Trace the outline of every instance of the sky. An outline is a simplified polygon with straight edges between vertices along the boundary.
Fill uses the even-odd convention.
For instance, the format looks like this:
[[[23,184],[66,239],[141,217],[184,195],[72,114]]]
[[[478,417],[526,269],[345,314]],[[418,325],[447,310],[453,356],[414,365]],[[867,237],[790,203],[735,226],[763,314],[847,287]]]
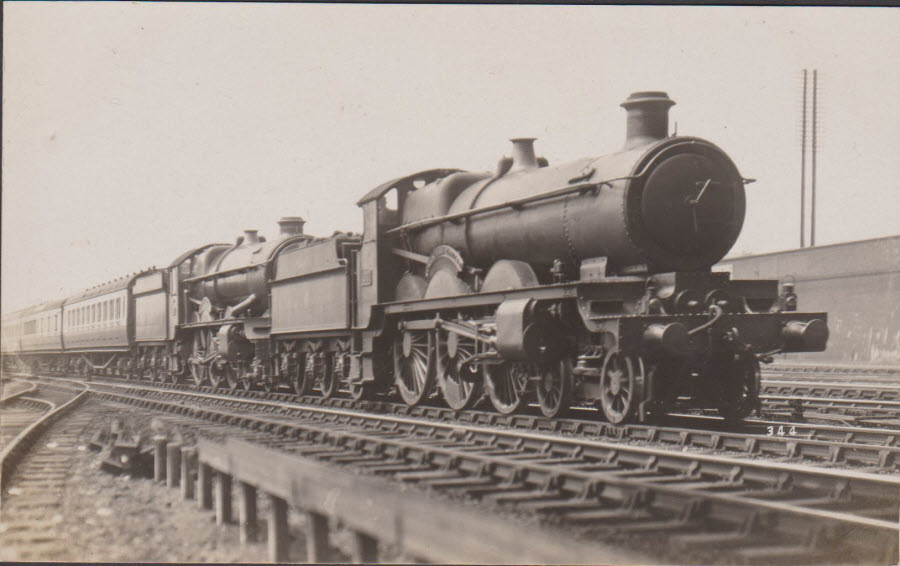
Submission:
[[[618,106],[632,91],[665,90],[677,103],[670,115],[680,134],[706,137],[731,155],[743,175],[759,180],[748,187],[745,227],[730,255],[792,249],[799,245],[801,70],[819,69],[821,133],[817,186],[817,245],[900,234],[900,162],[895,144],[900,126],[900,10],[878,8],[351,5],[306,4],[6,2],[3,21],[2,244],[2,309],[3,313],[79,291],[152,265],[165,266],[183,251],[212,241],[231,242],[245,228],[275,234],[280,216],[299,215],[307,219],[306,231],[323,237],[337,230],[362,230],[356,199],[388,179],[435,166],[492,171],[514,137],[537,137],[536,151],[554,163],[617,151],[624,142],[625,112]]]

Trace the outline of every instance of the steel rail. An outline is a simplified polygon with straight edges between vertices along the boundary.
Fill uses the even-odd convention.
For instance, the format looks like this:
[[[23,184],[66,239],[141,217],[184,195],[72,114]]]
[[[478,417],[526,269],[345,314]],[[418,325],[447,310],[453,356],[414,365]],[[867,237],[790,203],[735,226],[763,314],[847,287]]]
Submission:
[[[79,384],[83,389],[60,406],[52,401],[27,397],[20,399],[48,405],[48,410],[10,441],[0,452],[0,490],[5,489],[15,467],[31,445],[54,421],[81,403],[89,393],[89,388],[83,384]]]
[[[0,398],[0,405],[6,404],[19,398],[23,396],[31,394],[37,390],[37,384],[33,383],[26,382],[21,380],[14,380],[15,382],[20,383],[24,383],[28,386],[24,389],[11,393]]]
[[[900,377],[900,365],[868,365],[831,363],[824,365],[817,363],[810,364],[777,362],[763,368],[763,375],[770,374],[792,374],[810,375],[815,377],[832,376],[885,376]]]
[[[869,416],[873,415],[900,418],[900,401],[863,399],[849,399],[825,397],[814,397],[787,395],[759,395],[765,409],[812,409],[825,412],[846,414],[853,413]]]
[[[252,392],[243,392],[238,396],[206,388],[196,392],[184,386],[141,384],[130,382],[106,381],[112,385],[140,388],[148,392],[184,391],[188,393],[210,395],[206,398],[219,403],[246,398],[271,403],[273,407],[287,404],[296,408],[311,405],[342,410],[358,410],[451,422],[594,437],[601,437],[659,444],[683,448],[687,447],[740,453],[748,455],[783,458],[870,467],[887,470],[900,468],[900,430],[815,424],[811,425],[796,422],[759,419],[748,419],[736,430],[719,418],[700,415],[673,415],[660,425],[617,425],[593,418],[597,411],[593,409],[580,409],[572,412],[585,414],[584,418],[549,419],[545,417],[520,414],[503,416],[494,412],[473,410],[457,412],[449,408],[423,405],[415,407],[383,401],[370,401],[355,403],[348,399],[306,396],[299,400],[291,394]],[[699,428],[693,423],[702,423],[704,428]],[[724,424],[730,429],[721,430]]]
[[[627,445],[594,439],[561,437],[540,432],[531,432],[512,430],[501,430],[473,424],[430,422],[424,423],[420,420],[408,417],[372,414],[329,408],[287,405],[283,403],[267,401],[240,401],[214,394],[186,392],[178,392],[176,396],[230,403],[238,403],[282,410],[299,411],[306,414],[317,414],[359,419],[364,419],[375,422],[416,426],[421,425],[449,431],[484,432],[513,439],[537,440],[572,447],[576,446],[598,448],[609,450],[623,450],[642,455],[721,464],[754,469],[775,470],[812,477],[829,478],[837,480],[856,479],[864,479],[881,482],[883,480],[885,484],[900,488],[900,478],[882,476],[846,470],[833,470],[825,468],[813,468],[788,463],[739,459],[730,456],[710,455],[694,453],[674,452],[670,450],[643,446]],[[104,384],[99,387],[111,387],[119,389],[135,389],[130,386],[119,386],[111,384]],[[97,391],[98,384],[91,384],[91,389]],[[153,390],[140,388],[142,393]],[[142,395],[141,399],[147,399],[147,395]]]
[[[877,536],[880,547],[896,543],[898,535],[897,505],[900,500],[900,478],[840,470],[815,469],[786,463],[753,461],[724,456],[679,452],[586,439],[573,439],[532,432],[504,431],[469,425],[449,424],[317,408],[303,408],[304,415],[325,415],[339,419],[323,423],[297,418],[296,414],[262,415],[236,414],[201,404],[192,407],[182,400],[150,398],[146,389],[127,394],[128,386],[90,386],[102,398],[274,434],[313,445],[310,455],[339,455],[345,458],[393,457],[397,463],[369,463],[368,468],[377,472],[406,474],[426,482],[437,472],[439,482],[448,480],[447,473],[462,481],[456,486],[477,490],[481,479],[495,484],[491,491],[527,491],[526,498],[535,499],[537,491],[561,499],[561,506],[595,510],[598,517],[612,516],[632,516],[635,505],[668,519],[703,500],[702,507],[693,511],[705,515],[743,517],[763,511],[774,513],[796,528],[858,528]],[[297,409],[279,403],[244,401],[240,403],[291,412]],[[179,393],[171,396],[209,402],[216,395]],[[218,398],[217,402],[237,404],[235,400]],[[851,510],[840,510],[850,504]]]
[[[836,382],[785,380],[767,380],[763,379],[761,393],[769,395],[779,395],[800,396],[822,398],[838,398],[883,401],[900,401],[900,385],[894,384],[865,383],[852,381],[840,383]]]

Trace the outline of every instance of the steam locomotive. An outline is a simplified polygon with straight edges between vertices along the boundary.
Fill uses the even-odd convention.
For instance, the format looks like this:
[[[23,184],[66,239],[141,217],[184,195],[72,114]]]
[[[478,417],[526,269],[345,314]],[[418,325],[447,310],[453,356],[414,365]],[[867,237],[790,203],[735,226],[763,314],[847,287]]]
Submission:
[[[341,233],[325,238],[306,235],[300,217],[282,218],[279,235],[270,241],[249,230],[233,244],[211,244],[185,252],[166,267],[142,271],[69,298],[14,313],[3,320],[3,358],[39,369],[192,383],[237,389],[290,387],[299,395],[370,397],[395,393],[411,406],[439,396],[453,409],[464,410],[487,398],[495,410],[508,415],[535,401],[544,415],[554,417],[577,405],[597,405],[612,423],[648,420],[682,406],[714,409],[728,419],[742,419],[758,408],[759,364],[780,352],[823,351],[828,337],[826,313],[798,313],[793,286],[773,280],[735,280],[711,269],[732,247],[744,224],[746,182],[728,155],[705,139],[668,135],[668,111],[674,103],[665,92],[637,92],[621,104],[627,112],[627,136],[621,152],[552,165],[535,153],[533,139],[512,139],[512,157],[502,157],[494,173],[435,168],[400,177],[376,187],[359,200],[364,222],[363,234]]]

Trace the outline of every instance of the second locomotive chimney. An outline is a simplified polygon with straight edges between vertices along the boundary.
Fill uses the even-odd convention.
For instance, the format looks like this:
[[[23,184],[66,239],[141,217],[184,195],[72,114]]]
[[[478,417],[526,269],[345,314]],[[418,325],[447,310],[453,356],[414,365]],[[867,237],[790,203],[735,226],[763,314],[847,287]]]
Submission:
[[[509,171],[515,171],[525,169],[538,168],[538,163],[534,149],[534,142],[536,138],[516,138],[509,140],[513,143],[512,160],[512,165]]]
[[[303,235],[303,229],[305,222],[304,218],[291,216],[292,217],[283,217],[277,221],[280,229],[280,234],[283,236]]]
[[[259,240],[258,230],[244,230],[244,237],[243,244],[254,244],[259,243],[260,239]]]
[[[676,103],[663,91],[645,91],[631,94],[621,105],[627,112],[626,140],[624,149],[630,149],[666,138],[668,134],[668,114],[670,107]]]

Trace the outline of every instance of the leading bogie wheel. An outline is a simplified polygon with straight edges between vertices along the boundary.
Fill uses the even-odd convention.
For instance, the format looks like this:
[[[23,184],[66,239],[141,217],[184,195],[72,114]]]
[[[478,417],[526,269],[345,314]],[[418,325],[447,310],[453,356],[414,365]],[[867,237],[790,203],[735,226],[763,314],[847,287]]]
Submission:
[[[718,404],[718,413],[728,421],[742,420],[751,414],[759,406],[760,372],[759,362],[754,358],[748,357],[735,362],[727,373],[729,377],[722,385],[722,390]]]
[[[556,361],[542,364],[540,378],[536,387],[536,395],[539,407],[543,415],[551,418],[563,415],[569,410],[571,399],[572,380],[571,363],[566,358]]]
[[[460,337],[452,333],[445,333],[440,331],[439,339],[436,371],[439,386],[446,403],[451,408],[458,411],[470,408],[482,398],[483,379],[479,366],[469,362],[476,352],[476,343],[472,339]]]
[[[435,359],[433,333],[428,331],[404,330],[398,333],[394,341],[393,351],[395,384],[405,403],[412,406],[420,403],[430,396],[434,387],[435,375]]]
[[[500,413],[506,415],[514,413],[527,404],[528,385],[530,380],[538,375],[539,369],[536,364],[525,362],[507,362],[494,365],[485,365],[484,370],[484,388],[494,408]]]
[[[615,424],[634,421],[640,403],[643,398],[644,370],[642,360],[624,355],[617,351],[612,351],[607,354],[603,364],[600,386],[601,391],[600,400],[601,408],[608,421]]]

